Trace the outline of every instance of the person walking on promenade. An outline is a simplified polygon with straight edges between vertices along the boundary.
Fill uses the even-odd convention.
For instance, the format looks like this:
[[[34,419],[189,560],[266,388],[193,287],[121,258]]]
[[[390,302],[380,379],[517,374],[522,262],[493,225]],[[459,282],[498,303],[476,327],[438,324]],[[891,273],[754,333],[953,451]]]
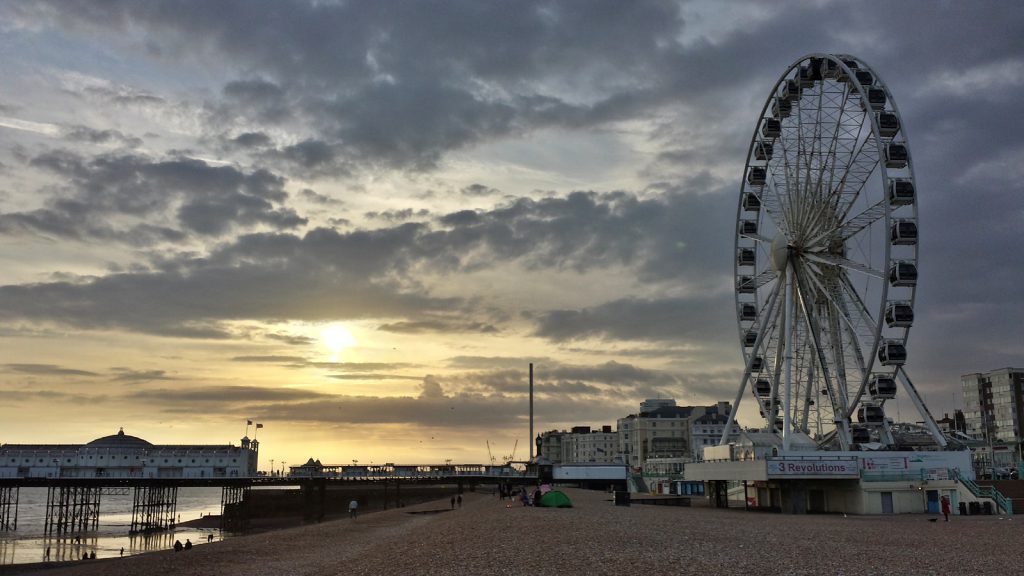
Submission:
[[[461,509],[462,503],[462,496],[460,493],[457,497],[457,501],[458,507],[459,508]]]
[[[358,505],[357,499],[353,498],[349,504],[349,510],[350,518],[354,519],[357,517]]]
[[[945,495],[941,497],[941,510],[946,522],[948,522],[951,511],[951,503],[949,497]]]

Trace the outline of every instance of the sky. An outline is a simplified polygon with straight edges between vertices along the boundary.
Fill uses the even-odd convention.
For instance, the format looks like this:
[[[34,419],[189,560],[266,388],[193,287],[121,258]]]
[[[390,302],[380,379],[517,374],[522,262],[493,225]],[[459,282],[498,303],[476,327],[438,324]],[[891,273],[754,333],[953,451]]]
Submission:
[[[648,398],[671,397],[684,406],[734,399],[743,369],[733,301],[734,226],[748,145],[765,100],[786,67],[810,52],[851,53],[873,67],[897,100],[917,173],[921,270],[906,369],[936,417],[961,405],[960,375],[1022,365],[1024,182],[1024,11],[1014,2],[696,2],[542,1],[347,2],[274,0],[65,2],[0,0],[0,348],[0,443],[81,443],[123,430],[155,443],[238,443],[249,420],[260,423],[261,469],[318,458],[326,464],[477,462],[529,454],[528,365],[536,369],[535,431],[612,424]],[[750,401],[738,412],[741,424],[756,424]]]

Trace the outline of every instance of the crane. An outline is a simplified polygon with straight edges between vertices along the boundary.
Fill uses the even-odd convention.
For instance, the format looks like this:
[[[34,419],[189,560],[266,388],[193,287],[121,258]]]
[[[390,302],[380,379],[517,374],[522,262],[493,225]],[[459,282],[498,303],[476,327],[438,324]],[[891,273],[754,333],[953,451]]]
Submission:
[[[488,453],[489,460],[492,466],[496,465],[495,464],[496,459],[495,458],[492,454],[490,444],[488,439],[486,442]]]
[[[506,459],[509,463],[515,459],[515,455],[518,444],[518,438],[517,438],[514,445],[511,455]]]

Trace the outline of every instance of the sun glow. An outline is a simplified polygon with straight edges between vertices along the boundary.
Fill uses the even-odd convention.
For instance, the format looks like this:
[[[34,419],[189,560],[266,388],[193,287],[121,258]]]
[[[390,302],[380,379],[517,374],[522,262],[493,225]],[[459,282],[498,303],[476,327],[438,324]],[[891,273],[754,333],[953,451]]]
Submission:
[[[342,351],[355,345],[356,341],[352,334],[345,326],[338,324],[332,324],[323,328],[320,333],[320,338],[323,345],[332,355],[332,361],[337,361]]]

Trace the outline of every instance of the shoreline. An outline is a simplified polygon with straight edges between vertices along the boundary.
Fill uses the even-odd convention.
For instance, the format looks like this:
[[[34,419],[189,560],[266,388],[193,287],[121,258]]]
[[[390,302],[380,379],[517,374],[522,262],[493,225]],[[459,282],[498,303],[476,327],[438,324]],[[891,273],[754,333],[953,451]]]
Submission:
[[[23,574],[52,574],[54,570],[86,570],[82,574],[94,574],[102,575],[107,573],[91,567],[104,566],[111,562],[118,562],[130,559],[158,555],[175,554],[172,548],[168,547],[117,557],[42,561],[10,564],[0,564],[0,576],[17,576]],[[262,518],[256,520],[257,526],[242,534],[222,535],[211,543],[197,541],[190,553],[199,549],[231,541],[274,534],[283,531],[299,529],[331,523],[344,522],[351,519],[334,517],[320,522],[304,524],[301,518],[295,516],[282,518]],[[373,517],[373,515],[398,512],[416,516],[429,516],[437,513],[451,511],[447,497],[398,508],[380,509],[371,509],[359,514],[359,518]],[[219,529],[220,515],[209,514],[201,517],[176,524],[176,528]]]

